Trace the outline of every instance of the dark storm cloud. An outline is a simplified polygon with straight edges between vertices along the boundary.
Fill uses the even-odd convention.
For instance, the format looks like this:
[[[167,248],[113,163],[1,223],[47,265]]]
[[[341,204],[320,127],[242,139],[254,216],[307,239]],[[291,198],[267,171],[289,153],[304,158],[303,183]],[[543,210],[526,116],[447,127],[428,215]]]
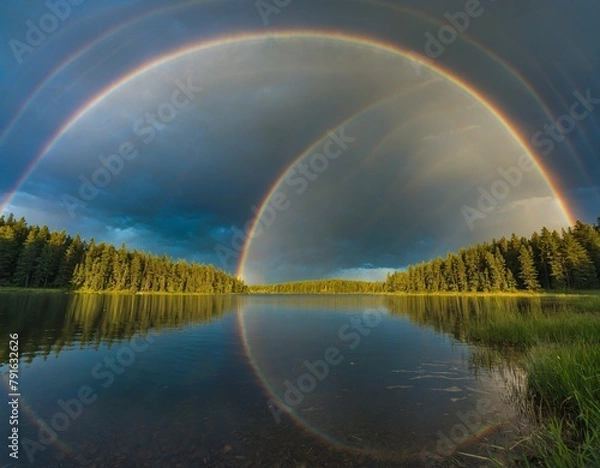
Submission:
[[[135,160],[127,162],[122,171],[91,200],[85,200],[85,208],[75,207],[76,216],[108,220],[111,226],[121,229],[131,225],[152,233],[152,238],[181,241],[180,245],[201,252],[230,235],[230,227],[244,225],[255,215],[251,208],[258,206],[269,187],[287,165],[326,129],[337,124],[383,94],[391,92],[396,84],[380,79],[377,87],[373,85],[373,75],[354,68],[352,82],[337,69],[315,73],[305,70],[298,74],[262,73],[246,82],[237,82],[235,77],[227,76],[217,81],[202,81],[204,88],[187,109],[183,109],[172,123],[166,123],[148,145],[132,130],[134,122],[163,102],[163,96],[154,94],[134,110],[118,95],[94,110],[63,137],[41,163],[22,189],[23,193],[43,193],[46,199],[64,200],[64,194],[78,198],[83,176],[88,182],[101,166],[97,157],[110,155],[125,140],[133,142],[140,155]],[[142,246],[148,246],[148,237],[133,242]],[[130,99],[131,88],[122,91],[123,99]],[[67,220],[67,224],[77,226],[77,220]],[[172,84],[175,74],[164,83]]]
[[[249,47],[238,46],[197,60],[201,68],[170,66],[139,81],[137,87],[103,103],[59,142],[34,172],[8,208],[37,221],[116,242],[124,241],[153,251],[215,262],[214,242],[230,243],[232,226],[243,227],[283,169],[317,137],[369,103],[392,92],[399,84],[393,74],[401,68],[412,75],[413,83],[424,80],[420,69],[385,57],[362,62],[346,50],[319,55],[314,46],[293,45],[279,38]],[[380,38],[401,45],[463,77],[499,106],[528,138],[571,108],[574,92],[590,89],[600,98],[600,57],[599,4],[590,0],[573,5],[562,1],[494,2],[481,0],[482,13],[438,58],[427,57],[425,33],[437,34],[440,26],[449,22],[443,14],[464,11],[465,1],[395,1],[298,1],[270,16],[266,26],[253,2],[180,2],[188,6],[152,17],[105,40],[64,70],[37,98],[0,148],[0,193],[10,188],[61,123],[90,96],[128,70],[165,51],[199,39],[243,30],[266,32],[288,27],[331,28]],[[457,186],[444,178],[426,192],[411,183],[391,194],[360,186],[340,209],[372,214],[380,229],[359,229],[363,220],[340,214],[340,222],[328,224],[324,244],[315,238],[305,239],[301,261],[291,252],[282,252],[268,261],[281,278],[313,277],[365,266],[398,267],[444,251],[444,231],[435,226],[453,227],[453,235],[470,236],[459,213],[445,208],[446,193]],[[166,5],[165,1],[85,3],[48,42],[18,67],[9,46],[0,51],[1,124],[10,122],[22,102],[53,68],[86,41],[124,19],[131,19]],[[600,194],[595,188],[599,179],[600,107],[542,158],[579,216],[595,220]],[[89,178],[98,167],[98,154],[110,154],[125,140],[132,140],[141,153],[72,219],[61,204],[64,193],[77,195],[81,174]],[[132,124],[167,98],[176,78],[185,79],[192,69],[205,90],[147,146],[132,131]],[[4,2],[0,8],[0,38],[3,44],[24,33],[24,21],[44,14],[43,4],[29,10]],[[387,162],[378,168],[358,166],[356,171],[371,171],[362,183],[380,185],[398,168],[397,159],[383,157]],[[548,117],[521,80],[476,44],[492,50],[535,89],[552,112]],[[400,152],[416,154],[425,143],[392,140]],[[476,186],[494,181],[493,170],[481,174],[463,173]],[[436,128],[437,150],[427,143],[428,151],[445,151],[444,122]],[[385,209],[401,210],[410,229],[386,216]],[[537,196],[525,184],[513,202]],[[419,217],[422,205],[439,207],[429,211],[430,220]],[[315,204],[328,191],[315,191]],[[331,186],[344,182],[332,177]],[[409,159],[402,169],[410,173]],[[296,269],[286,265],[297,261]]]

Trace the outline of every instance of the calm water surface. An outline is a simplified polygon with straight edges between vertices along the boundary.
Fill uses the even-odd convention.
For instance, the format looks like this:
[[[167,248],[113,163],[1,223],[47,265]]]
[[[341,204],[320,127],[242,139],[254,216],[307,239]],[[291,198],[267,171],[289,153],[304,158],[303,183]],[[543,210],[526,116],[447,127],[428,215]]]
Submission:
[[[0,295],[0,375],[7,395],[8,333],[19,333],[20,448],[18,466],[424,466],[428,460],[444,461],[454,452],[484,453],[488,444],[510,436],[516,417],[508,395],[518,371],[498,360],[490,366],[484,351],[460,340],[460,323],[455,319],[496,307],[523,307],[518,300],[416,298],[392,299],[379,296],[269,296],[213,297],[66,295],[60,294]],[[8,437],[8,412],[2,409],[2,436]]]

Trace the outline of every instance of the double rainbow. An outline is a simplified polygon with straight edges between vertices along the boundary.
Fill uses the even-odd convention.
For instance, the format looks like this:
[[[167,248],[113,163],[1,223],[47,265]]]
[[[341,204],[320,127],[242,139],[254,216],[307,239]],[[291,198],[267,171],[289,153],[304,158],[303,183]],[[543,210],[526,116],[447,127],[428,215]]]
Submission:
[[[415,61],[431,69],[463,90],[482,104],[508,131],[512,137],[531,156],[540,172],[553,192],[567,220],[572,223],[572,216],[556,187],[556,183],[545,170],[530,143],[496,106],[471,85],[463,81],[457,76],[435,63],[425,62],[417,55],[396,45],[391,44],[365,36],[345,34],[337,32],[314,30],[297,31],[293,30],[273,33],[244,33],[188,44],[150,60],[117,79],[88,100],[73,113],[55,132],[43,146],[21,177],[10,191],[2,207],[6,206],[45,155],[50,152],[66,133],[70,131],[85,115],[108,98],[113,93],[150,70],[187,55],[213,48],[246,42],[259,41],[269,38],[317,40],[337,42],[356,47],[369,47],[376,51],[383,51]],[[258,221],[272,195],[278,188],[293,167],[320,145],[327,136],[325,134],[294,159],[268,191],[261,204],[252,226],[252,233],[248,236],[241,255],[237,273],[242,274],[253,236],[256,230]],[[343,127],[344,122],[336,128]],[[353,116],[345,122],[352,120]]]
[[[92,96],[65,121],[60,126],[43,146],[11,190],[0,209],[7,205],[38,164],[77,123],[91,110],[102,103],[113,93],[150,70],[187,55],[213,48],[246,42],[259,41],[269,38],[303,40],[316,40],[336,42],[351,46],[371,48],[375,51],[383,51],[413,60],[434,71],[463,90],[482,104],[509,132],[511,136],[531,156],[540,172],[553,192],[567,220],[572,223],[572,217],[566,204],[557,190],[555,182],[545,170],[530,143],[508,119],[497,106],[471,85],[434,62],[424,62],[421,57],[396,45],[366,36],[321,30],[284,30],[276,32],[244,33],[190,43],[152,59],[115,80],[99,92]],[[252,226],[252,230],[245,243],[237,270],[238,275],[242,274],[258,221],[271,197],[276,191],[294,166],[321,145],[331,129],[327,129],[327,132],[291,162],[268,191],[261,204]],[[45,81],[34,92],[21,108],[0,138],[0,143],[11,131],[21,116],[44,86]],[[62,69],[80,57],[98,42],[88,43],[54,70],[48,80],[54,79]],[[512,69],[507,68],[534,96],[547,113],[550,113],[528,84]],[[137,19],[114,28],[99,39],[100,41],[120,30],[141,20]],[[242,325],[242,338],[251,360],[252,353],[248,351],[246,331]],[[365,110],[363,109],[336,127],[340,128]],[[251,363],[259,375],[257,362]],[[150,15],[164,12],[164,7]],[[240,324],[244,321],[240,316]]]

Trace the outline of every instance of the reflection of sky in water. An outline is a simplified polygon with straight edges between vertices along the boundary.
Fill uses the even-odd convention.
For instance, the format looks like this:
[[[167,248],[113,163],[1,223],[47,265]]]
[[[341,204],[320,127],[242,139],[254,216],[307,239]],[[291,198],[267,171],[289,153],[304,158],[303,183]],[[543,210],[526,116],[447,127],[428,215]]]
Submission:
[[[284,308],[275,301],[269,305],[248,303],[241,313],[249,355],[265,386],[278,402],[280,408],[284,405],[298,423],[334,443],[385,456],[395,457],[435,441],[437,431],[450,431],[457,422],[457,413],[472,411],[481,399],[490,402],[496,410],[504,409],[500,399],[503,389],[497,376],[484,372],[477,377],[469,368],[470,348],[430,329],[413,324],[406,318],[389,316],[383,307],[375,311],[381,315],[381,321],[370,329],[362,312],[370,307],[330,309],[308,308],[300,298],[295,306]],[[322,366],[329,346],[338,348],[343,359],[339,364]],[[487,426],[493,426],[498,419],[496,412],[489,410],[481,423],[468,437],[474,436]],[[306,376],[317,361],[321,361],[312,375],[328,374],[322,380]]]
[[[35,316],[39,306],[34,299],[28,307],[0,309],[1,327],[19,332],[21,349],[38,349],[30,363],[21,362],[21,435],[37,442],[39,428],[61,410],[57,400],[73,400],[82,386],[89,386],[97,396],[47,450],[36,453],[36,466],[77,465],[92,462],[107,466],[141,460],[152,465],[180,459],[185,463],[236,463],[241,459],[265,462],[306,457],[306,446],[314,449],[312,461],[345,465],[361,453],[387,460],[412,460],[424,446],[433,451],[440,431],[447,435],[458,422],[457,411],[470,411],[480,397],[490,395],[495,402],[502,387],[499,377],[483,370],[477,379],[469,369],[470,349],[426,327],[420,327],[402,316],[390,316],[379,297],[298,298],[292,297],[210,298],[99,298],[73,298],[69,305],[58,297],[45,301],[47,315],[33,321],[21,318]],[[320,360],[331,345],[338,348],[343,359],[296,407],[277,424],[267,404],[269,398],[284,401],[284,380],[295,382],[306,370],[302,362]],[[369,309],[379,311],[381,318],[359,342],[349,327],[339,336],[340,329],[362,317],[363,330],[369,329],[362,313]],[[147,338],[150,345],[127,358],[123,348],[143,348]],[[116,358],[119,372],[110,372],[106,358]],[[467,434],[473,443],[484,428],[484,424]],[[119,353],[126,357],[124,366],[118,362]]]

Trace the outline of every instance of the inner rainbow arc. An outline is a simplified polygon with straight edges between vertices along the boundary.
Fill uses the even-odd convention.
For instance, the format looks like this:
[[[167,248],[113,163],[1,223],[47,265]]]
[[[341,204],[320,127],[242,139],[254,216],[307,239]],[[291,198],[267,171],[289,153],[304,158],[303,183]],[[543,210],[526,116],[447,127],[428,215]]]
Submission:
[[[454,84],[474,98],[504,126],[511,136],[526,152],[533,161],[537,169],[547,183],[568,223],[573,225],[575,221],[565,201],[561,198],[560,193],[556,187],[557,183],[544,168],[532,145],[494,104],[490,99],[485,96],[474,87],[465,82],[455,74],[434,63],[424,62],[419,57],[408,50],[403,49],[396,45],[360,36],[340,35],[327,35],[328,39],[341,41],[375,48],[401,56],[410,60],[416,60],[437,73]],[[252,241],[255,238],[259,220],[263,214],[267,204],[289,173],[299,162],[313,151],[327,136],[330,130],[334,131],[342,127],[348,120],[333,129],[327,129],[326,133],[320,139],[313,143],[302,153],[290,163],[268,191],[261,204],[260,208],[257,212],[244,244],[236,272],[236,276],[243,278],[245,266]]]

